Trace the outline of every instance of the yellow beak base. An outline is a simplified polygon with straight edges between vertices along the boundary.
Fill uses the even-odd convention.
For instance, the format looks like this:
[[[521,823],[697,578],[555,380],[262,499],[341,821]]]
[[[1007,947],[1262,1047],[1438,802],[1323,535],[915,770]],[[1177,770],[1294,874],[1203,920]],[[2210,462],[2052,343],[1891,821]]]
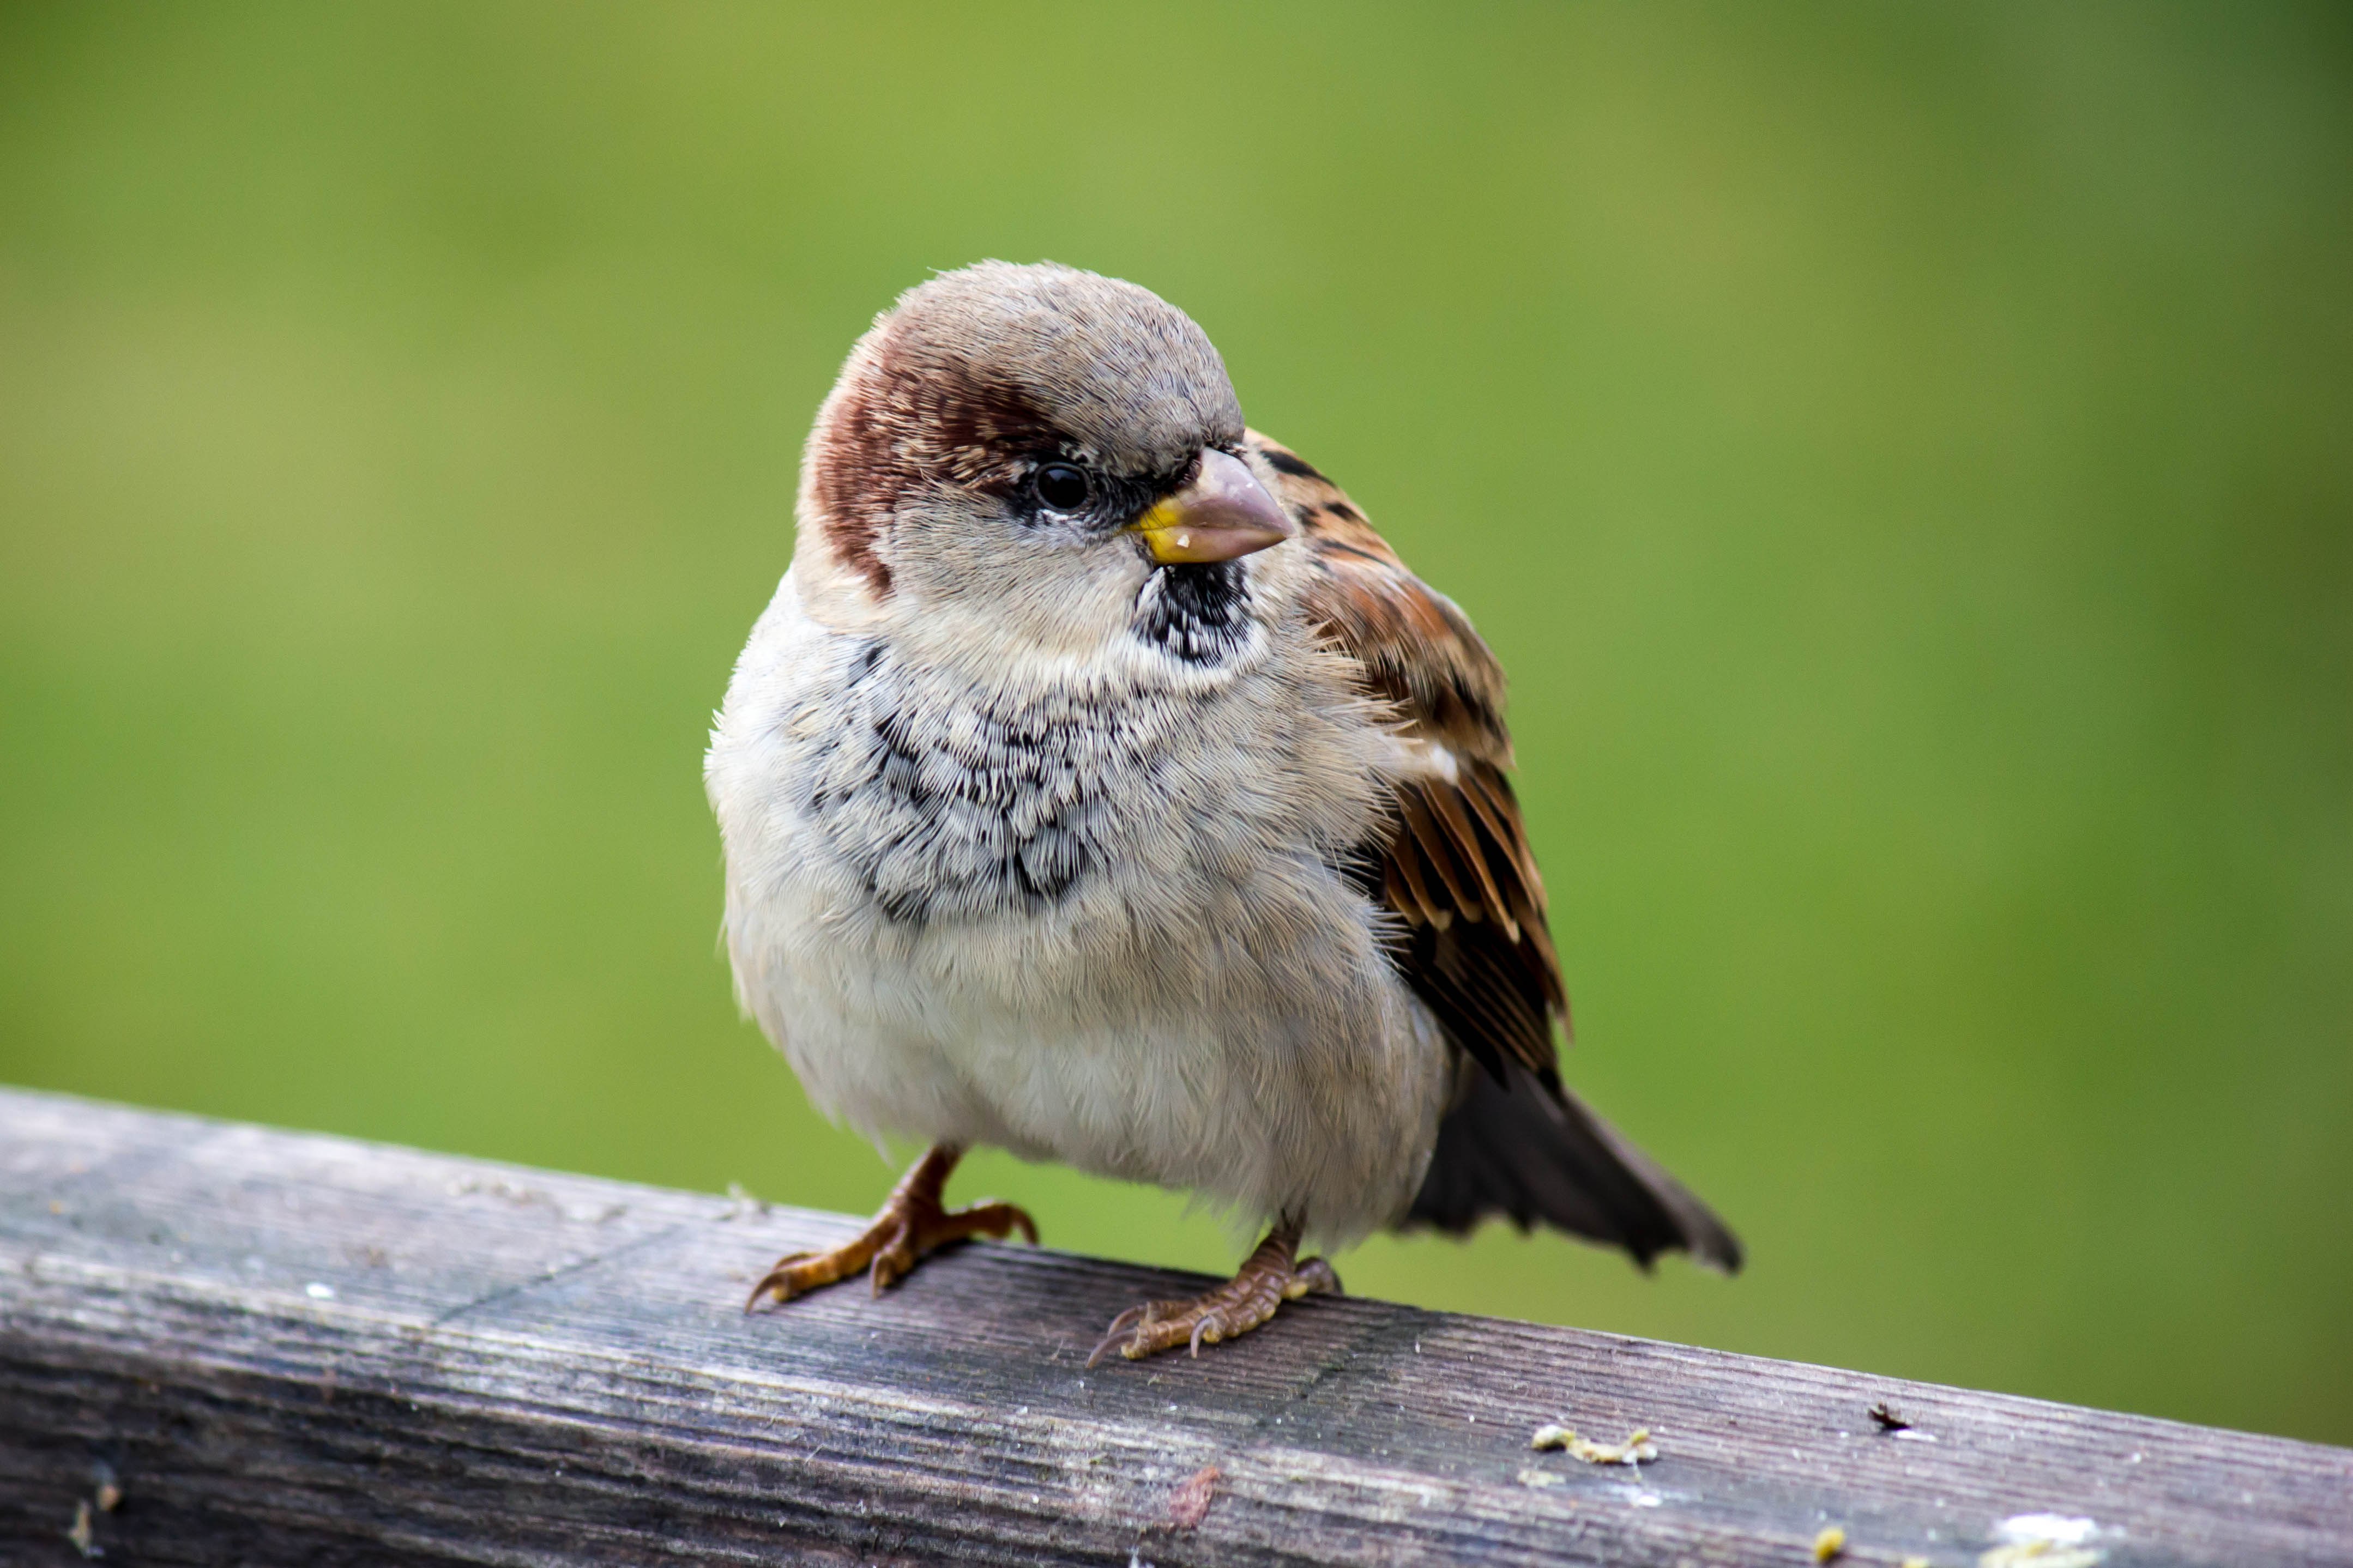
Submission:
[[[1241,460],[1221,450],[1204,451],[1194,479],[1183,488],[1162,499],[1131,526],[1157,564],[1206,563],[1233,560],[1296,536],[1297,527]]]

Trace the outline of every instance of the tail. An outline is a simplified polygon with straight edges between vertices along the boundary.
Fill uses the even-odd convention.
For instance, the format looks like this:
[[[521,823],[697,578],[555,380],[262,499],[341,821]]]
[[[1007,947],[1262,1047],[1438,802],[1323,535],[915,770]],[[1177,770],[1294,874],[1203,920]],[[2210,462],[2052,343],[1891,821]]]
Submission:
[[[1682,1249],[1702,1263],[1731,1274],[1742,1266],[1740,1242],[1713,1212],[1657,1163],[1566,1089],[1540,1080],[1514,1064],[1507,1066],[1508,1087],[1482,1070],[1466,1071],[1467,1091],[1442,1121],[1426,1179],[1400,1228],[1428,1226],[1450,1234],[1465,1235],[1487,1215],[1504,1215],[1524,1231],[1539,1222],[1629,1251],[1646,1269],[1659,1252]]]

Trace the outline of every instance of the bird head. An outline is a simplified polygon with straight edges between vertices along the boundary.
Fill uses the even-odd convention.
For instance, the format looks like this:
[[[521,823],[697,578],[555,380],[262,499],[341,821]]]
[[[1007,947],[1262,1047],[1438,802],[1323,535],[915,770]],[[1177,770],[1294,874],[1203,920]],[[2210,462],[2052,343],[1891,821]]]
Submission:
[[[1231,658],[1250,641],[1251,557],[1298,531],[1246,452],[1240,407],[1218,353],[1192,320],[1144,288],[1064,267],[987,262],[938,277],[905,293],[855,346],[813,429],[804,459],[797,563],[805,594],[928,642],[936,655],[1162,658],[1200,667]]]

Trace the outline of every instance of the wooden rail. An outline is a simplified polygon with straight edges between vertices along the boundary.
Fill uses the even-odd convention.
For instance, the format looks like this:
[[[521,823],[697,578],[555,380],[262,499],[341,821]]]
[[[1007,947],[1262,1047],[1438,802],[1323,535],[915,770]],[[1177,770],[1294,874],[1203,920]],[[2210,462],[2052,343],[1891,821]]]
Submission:
[[[1303,1300],[1275,1329],[1203,1356],[1082,1368],[1093,1332],[1132,1300],[1198,1289],[1198,1280],[1044,1251],[983,1244],[939,1257],[879,1302],[851,1285],[752,1318],[737,1310],[749,1278],[781,1252],[840,1237],[854,1222],[826,1215],[27,1093],[0,1090],[0,1562],[152,1563],[991,1562],[1030,1563],[1810,1563],[1843,1532],[1842,1563],[2353,1563],[2353,1451],[1565,1329],[1434,1313],[1357,1298]],[[1634,1468],[1529,1448],[1532,1430],[1554,1422],[1609,1440],[1647,1426],[1659,1457]],[[1883,1432],[1874,1405],[1914,1425]]]

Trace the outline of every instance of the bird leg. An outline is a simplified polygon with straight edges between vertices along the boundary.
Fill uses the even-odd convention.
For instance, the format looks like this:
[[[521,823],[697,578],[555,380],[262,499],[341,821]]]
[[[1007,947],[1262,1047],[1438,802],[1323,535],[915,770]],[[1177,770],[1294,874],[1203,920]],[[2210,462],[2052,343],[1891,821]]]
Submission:
[[[1279,1222],[1243,1264],[1233,1279],[1189,1300],[1160,1300],[1132,1307],[1116,1317],[1086,1362],[1092,1369],[1115,1343],[1123,1358],[1134,1360],[1187,1344],[1196,1357],[1201,1345],[1241,1335],[1271,1320],[1282,1301],[1317,1292],[1340,1293],[1342,1287],[1335,1270],[1321,1258],[1294,1261],[1302,1226],[1287,1217]]]
[[[780,1304],[815,1289],[839,1281],[863,1269],[869,1270],[874,1296],[910,1272],[919,1259],[940,1246],[981,1235],[1002,1239],[1018,1227],[1032,1246],[1038,1242],[1037,1230],[1029,1215],[1016,1205],[988,1201],[952,1212],[943,1207],[943,1187],[964,1151],[955,1145],[939,1144],[929,1149],[898,1183],[871,1226],[858,1237],[829,1250],[797,1252],[781,1258],[755,1286],[744,1308],[748,1313],[771,1296]]]

